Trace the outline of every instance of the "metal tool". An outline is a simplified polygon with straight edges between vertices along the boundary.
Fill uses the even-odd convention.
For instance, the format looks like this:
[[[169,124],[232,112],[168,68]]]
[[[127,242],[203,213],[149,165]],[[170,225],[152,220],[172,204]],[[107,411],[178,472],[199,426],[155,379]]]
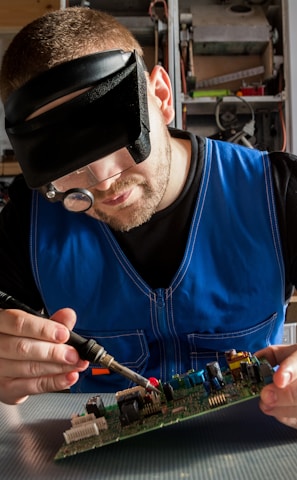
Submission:
[[[151,384],[149,380],[132,370],[117,362],[111,355],[107,353],[103,346],[99,344],[93,339],[87,339],[72,331],[69,331],[70,336],[68,341],[66,343],[74,347],[77,351],[81,359],[87,360],[93,364],[100,364],[131,380],[138,385],[150,390],[160,393],[160,392],[155,386]],[[9,308],[19,309],[39,317],[45,318],[49,318],[49,317],[34,310],[30,307],[17,300],[3,291],[0,291],[0,308],[8,309]]]

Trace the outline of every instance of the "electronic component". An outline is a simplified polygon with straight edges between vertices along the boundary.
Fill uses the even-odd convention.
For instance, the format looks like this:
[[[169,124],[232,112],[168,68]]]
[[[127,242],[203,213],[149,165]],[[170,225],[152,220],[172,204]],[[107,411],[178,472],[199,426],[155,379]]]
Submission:
[[[97,396],[90,397],[86,405],[86,410],[88,413],[92,413],[94,414],[96,418],[103,417],[105,413],[105,408],[102,399],[100,395],[95,395]]]
[[[260,393],[263,386],[272,381],[273,369],[265,359],[259,359],[247,352],[238,352],[231,350],[225,353],[227,368],[222,367],[218,361],[207,363],[205,370],[193,371],[174,375],[170,381],[163,383],[153,379],[149,379],[150,384],[158,386],[158,391],[138,386],[120,391],[115,394],[115,404],[105,407],[100,396],[94,396],[89,399],[85,407],[87,414],[77,416],[72,418],[72,428],[64,433],[65,442],[55,456],[55,460],[59,460],[69,456],[116,442],[137,435],[201,415],[219,408],[225,408],[239,402],[253,398]]]

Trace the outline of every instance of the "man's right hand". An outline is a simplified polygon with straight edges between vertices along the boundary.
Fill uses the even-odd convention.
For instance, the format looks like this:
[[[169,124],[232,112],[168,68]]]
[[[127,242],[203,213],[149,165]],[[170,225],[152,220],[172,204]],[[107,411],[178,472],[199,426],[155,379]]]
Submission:
[[[50,320],[35,316],[16,309],[0,310],[0,401],[9,404],[17,404],[22,402],[30,395],[63,390],[67,389],[77,382],[79,373],[88,367],[89,362],[81,360],[75,348],[64,343],[69,339],[69,332],[76,323],[76,314],[72,309],[64,308],[55,313]]]

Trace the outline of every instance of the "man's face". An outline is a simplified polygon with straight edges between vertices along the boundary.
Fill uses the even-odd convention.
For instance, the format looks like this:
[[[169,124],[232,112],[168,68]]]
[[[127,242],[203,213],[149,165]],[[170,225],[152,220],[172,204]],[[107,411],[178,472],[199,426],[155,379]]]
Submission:
[[[148,157],[143,161],[136,164],[126,148],[122,148],[109,155],[91,163],[87,166],[52,182],[53,187],[59,192],[63,193],[75,189],[87,189],[94,196],[94,203],[85,213],[106,223],[116,230],[127,231],[148,221],[155,212],[164,208],[168,205],[168,198],[171,161],[171,139],[166,126],[173,117],[172,109],[164,106],[168,104],[167,96],[170,100],[170,81],[159,68],[153,76],[151,74],[148,86],[148,109],[151,129],[150,134],[151,151]],[[59,98],[39,109],[27,118],[33,118],[69,100],[86,90],[83,89]],[[87,152],[88,147],[87,143],[83,146]],[[75,207],[69,209],[76,211]],[[73,201],[76,201],[74,193]]]
[[[148,221],[155,212],[163,208],[162,201],[169,181],[171,158],[170,137],[160,111],[152,98],[149,103],[151,130],[151,153],[147,159],[140,163],[131,165],[131,158],[128,151],[124,148],[107,157],[93,164],[92,169],[96,175],[96,164],[101,171],[101,178],[107,178],[90,189],[94,197],[94,206],[85,213],[106,223],[115,230],[127,231]],[[106,174],[102,177],[102,170],[106,165]]]

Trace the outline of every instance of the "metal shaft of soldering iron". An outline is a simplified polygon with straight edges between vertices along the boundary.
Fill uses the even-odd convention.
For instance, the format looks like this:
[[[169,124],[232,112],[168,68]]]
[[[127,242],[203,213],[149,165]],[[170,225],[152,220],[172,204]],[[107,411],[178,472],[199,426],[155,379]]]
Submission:
[[[94,364],[100,364],[131,380],[138,385],[156,392],[157,393],[161,393],[156,387],[151,384],[149,380],[132,370],[117,362],[111,355],[107,353],[105,349],[93,339],[88,340],[71,331],[68,343],[76,348],[82,358],[90,361]]]
[[[68,341],[66,343],[74,347],[79,354],[81,359],[86,360],[94,364],[100,364],[110,369],[131,380],[138,385],[143,386],[144,388],[152,390],[159,394],[160,392],[155,386],[151,384],[149,380],[130,369],[119,363],[109,354],[105,351],[104,347],[100,345],[93,339],[87,339],[72,331],[69,331],[70,336]],[[46,318],[50,318],[36,311],[4,292],[0,291],[0,308],[9,309],[7,308],[19,309],[39,317]]]

